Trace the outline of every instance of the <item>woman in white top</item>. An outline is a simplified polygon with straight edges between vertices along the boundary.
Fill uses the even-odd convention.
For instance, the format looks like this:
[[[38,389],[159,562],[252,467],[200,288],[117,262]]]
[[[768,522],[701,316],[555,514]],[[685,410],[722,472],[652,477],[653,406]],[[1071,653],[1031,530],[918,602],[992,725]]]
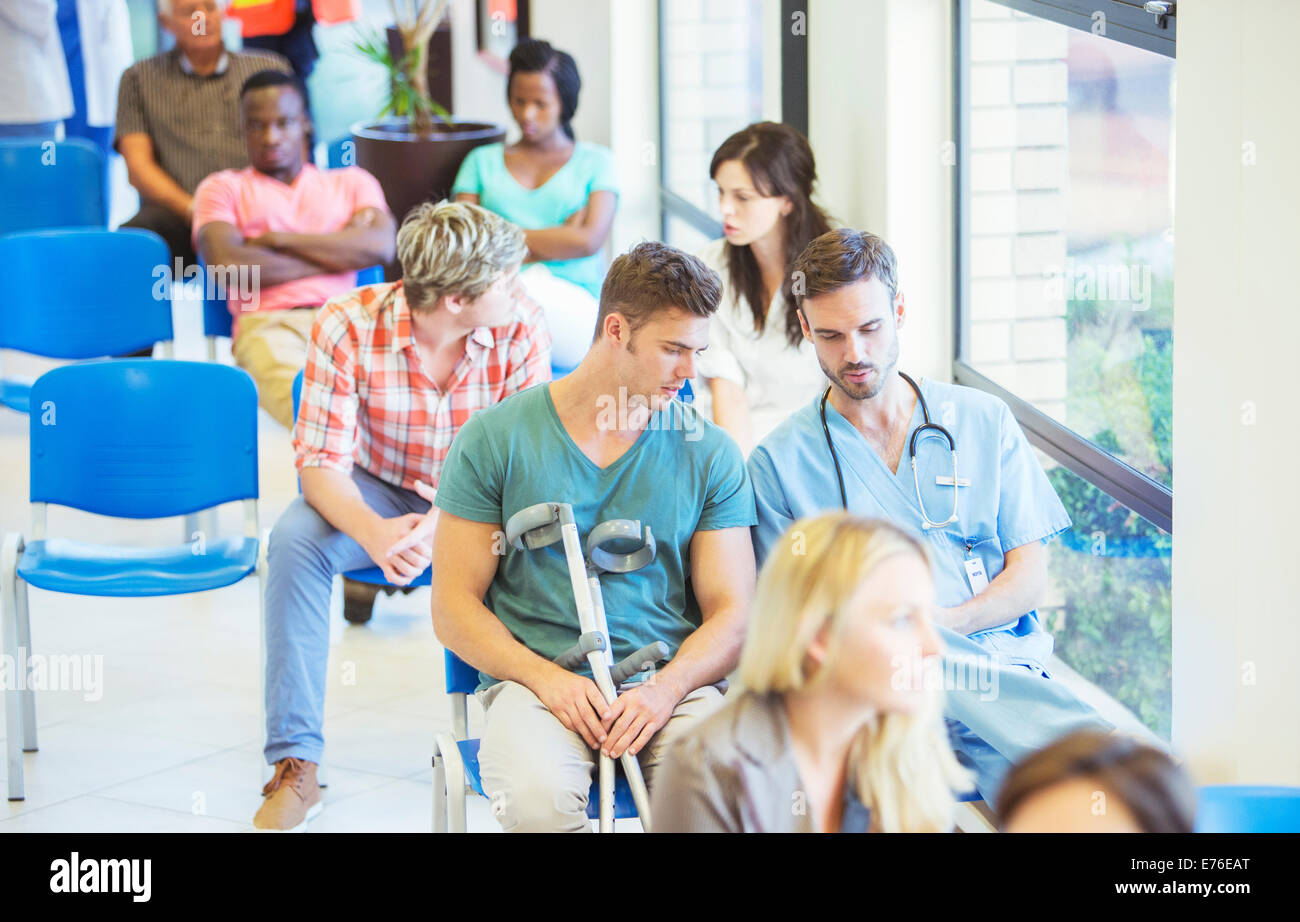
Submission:
[[[790,265],[810,241],[833,228],[827,215],[811,199],[816,176],[813,153],[805,137],[794,129],[780,123],[762,122],[748,126],[725,140],[713,156],[709,172],[717,186],[725,237],[706,246],[698,255],[723,279],[723,300],[711,324],[709,348],[701,355],[698,374],[708,388],[696,388],[711,397],[713,420],[731,434],[746,454],[780,422],[827,386],[811,343],[803,339],[791,286]]]

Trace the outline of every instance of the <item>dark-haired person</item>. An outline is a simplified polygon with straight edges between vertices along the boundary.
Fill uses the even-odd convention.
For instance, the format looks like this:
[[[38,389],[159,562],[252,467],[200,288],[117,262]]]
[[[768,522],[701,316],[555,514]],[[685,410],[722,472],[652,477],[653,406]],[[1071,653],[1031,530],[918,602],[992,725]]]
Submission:
[[[581,360],[592,337],[604,269],[603,248],[609,235],[617,205],[618,187],[612,151],[602,146],[575,140],[571,121],[577,109],[581,81],[573,57],[541,40],[523,39],[511,53],[506,98],[522,136],[511,145],[495,144],[476,148],[465,158],[452,188],[457,200],[478,203],[524,228],[531,264],[521,278],[530,296],[542,306],[554,341],[553,360],[559,368],[571,368]]]
[[[221,38],[224,3],[217,0],[158,0],[159,26],[174,36],[177,47],[131,65],[119,82],[114,147],[124,158],[130,183],[140,194],[141,210],[122,226],[144,228],[159,234],[168,244],[172,254],[189,264],[196,260],[191,234],[195,191],[204,177],[221,170],[243,168],[250,160],[240,127],[239,89],[252,74],[268,69],[290,72],[286,60],[272,53],[227,51]]]
[[[1062,738],[1018,763],[1005,779],[998,801],[1003,832],[1124,833],[1193,833],[1197,794],[1189,775],[1165,752],[1126,736],[1082,730]]]
[[[248,78],[241,91],[241,116],[250,167],[223,171],[206,178],[196,191],[193,234],[198,249],[207,267],[256,267],[258,274],[251,298],[228,290],[228,304],[233,316],[232,351],[237,363],[251,374],[257,384],[260,404],[284,427],[293,428],[292,380],[303,366],[315,313],[325,301],[354,287],[356,270],[393,259],[395,229],[380,186],[373,176],[357,166],[323,171],[304,161],[304,139],[311,127],[297,78],[277,71],[262,71]]]
[[[1009,765],[1065,733],[1084,728],[1112,729],[1110,724],[1046,672],[1054,641],[1037,613],[1048,587],[1048,543],[1071,522],[1010,409],[996,397],[975,389],[908,375],[900,363],[900,332],[908,320],[894,252],[881,237],[842,228],[817,237],[793,263],[803,282],[798,317],[829,383],[757,446],[748,460],[759,515],[754,544],[762,561],[793,521],[838,507],[919,533],[932,558],[938,606],[935,619],[947,649],[945,664],[953,673],[946,704],[955,749],[977,773],[977,790],[991,802]]]
[[[653,771],[666,742],[722,704],[715,683],[735,666],[756,576],[749,527],[754,521],[753,498],[740,454],[732,439],[674,396],[694,371],[696,354],[707,346],[709,319],[718,304],[720,280],[696,258],[659,243],[643,243],[614,260],[604,281],[595,340],[576,370],[553,383],[515,395],[469,419],[451,446],[434,503],[441,513],[433,541],[433,618],[437,639],[480,672],[479,696],[487,716],[479,755],[483,785],[506,831],[587,831],[585,810],[598,748],[617,758],[627,751],[639,755],[653,791]],[[657,639],[671,650],[668,665],[631,678],[611,707],[588,675],[564,670],[551,660],[577,641],[579,627],[565,556],[554,548],[532,552],[501,546],[503,525],[517,511],[541,502],[571,502],[580,536],[608,518],[634,518],[650,528],[658,546],[656,559],[642,570],[603,580],[604,606],[616,661]]]
[[[700,374],[708,386],[698,390],[711,403],[713,420],[733,436],[746,454],[780,422],[827,385],[812,347],[801,333],[791,279],[793,261],[810,241],[831,229],[830,219],[811,198],[817,174],[809,141],[795,129],[781,123],[763,122],[748,126],[727,138],[711,158],[710,175],[717,187],[724,237],[707,245],[698,255],[724,280],[723,301],[713,321],[708,352],[701,357]]]

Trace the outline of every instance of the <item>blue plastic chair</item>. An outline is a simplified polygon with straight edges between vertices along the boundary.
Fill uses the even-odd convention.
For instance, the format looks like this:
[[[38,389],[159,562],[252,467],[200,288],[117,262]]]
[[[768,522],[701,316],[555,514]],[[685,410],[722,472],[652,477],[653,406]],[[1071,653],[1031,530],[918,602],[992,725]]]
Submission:
[[[75,360],[119,355],[164,343],[164,354],[169,355],[173,338],[169,251],[162,238],[148,230],[63,229],[25,232],[0,237],[0,276],[6,283],[4,304],[0,305],[0,347],[50,358]],[[0,403],[22,412],[28,412],[30,382],[0,379]]]
[[[442,733],[436,735],[433,762],[433,832],[466,832],[466,800],[468,792],[484,797],[478,757],[481,740],[468,738],[468,717],[467,700],[480,683],[479,673],[449,650],[444,650],[446,691],[452,702],[453,736]],[[616,775],[615,786],[614,819],[636,818],[638,814],[626,779],[621,770]],[[591,819],[599,819],[599,802],[598,781],[593,780],[587,806],[587,816]],[[463,779],[459,784],[453,779]]]
[[[326,164],[328,169],[336,169],[356,165],[355,142],[350,134],[339,138],[328,144],[326,152]]]
[[[103,229],[107,228],[107,210],[103,180],[105,168],[104,157],[98,146],[84,139],[71,139],[61,142],[13,139],[0,141],[0,235],[43,228],[84,227]]]
[[[1204,786],[1199,789],[1195,831],[1200,833],[1300,833],[1300,787],[1233,785]]]
[[[141,597],[197,592],[229,586],[256,572],[260,608],[265,575],[265,548],[259,531],[258,492],[257,396],[253,380],[241,369],[202,362],[143,359],[117,359],[62,366],[38,378],[30,395],[39,412],[30,415],[30,542],[16,531],[5,536],[0,558],[0,614],[6,650],[21,675],[26,673],[31,649],[27,586],[86,596]],[[46,536],[47,503],[107,516],[136,519],[181,516],[235,501],[243,502],[245,528],[242,537],[193,536],[190,544],[159,548],[121,547]],[[34,691],[14,688],[5,690],[9,800],[23,799],[22,751],[37,750]]]
[[[216,362],[218,337],[230,338],[232,333],[232,318],[225,298],[212,298],[206,297],[206,284],[203,308],[203,326],[208,348],[208,359]],[[359,270],[356,274],[356,285],[360,286],[384,282],[384,267],[379,264]],[[203,268],[203,279],[207,277],[206,268]]]

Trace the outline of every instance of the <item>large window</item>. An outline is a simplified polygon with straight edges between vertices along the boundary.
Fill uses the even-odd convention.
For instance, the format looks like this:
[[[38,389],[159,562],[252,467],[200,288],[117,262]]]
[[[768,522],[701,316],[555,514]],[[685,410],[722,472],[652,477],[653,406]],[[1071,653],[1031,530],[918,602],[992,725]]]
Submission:
[[[664,137],[663,184],[695,207],[716,216],[716,200],[707,168],[713,152],[728,135],[761,118],[763,101],[761,16],[763,0],[662,0],[663,129]]]
[[[722,236],[716,194],[708,169],[714,151],[730,134],[765,117],[764,87],[774,76],[764,70],[781,69],[781,105],[784,120],[806,133],[807,83],[806,41],[783,26],[802,4],[769,0],[660,0],[661,198],[663,209],[663,240],[693,252],[706,241]],[[783,64],[778,69],[771,48],[779,46]]]
[[[956,379],[1004,396],[1034,443],[1075,525],[1052,549],[1053,602],[1048,619],[1062,659],[1134,712],[1152,730],[1168,736],[1170,697],[1170,576],[1172,485],[1173,150],[1174,94],[1173,24],[1119,0],[958,0],[958,291]]]

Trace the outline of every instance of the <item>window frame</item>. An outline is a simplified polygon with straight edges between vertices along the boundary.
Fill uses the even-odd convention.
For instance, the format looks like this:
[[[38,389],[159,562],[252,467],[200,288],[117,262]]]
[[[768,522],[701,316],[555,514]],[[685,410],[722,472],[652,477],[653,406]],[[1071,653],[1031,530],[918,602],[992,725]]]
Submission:
[[[658,0],[657,59],[659,66],[658,121],[660,227],[660,239],[667,239],[670,218],[679,218],[713,240],[722,236],[722,224],[707,213],[667,186],[666,132],[668,87],[665,61],[666,0]],[[780,0],[780,17],[781,40],[780,49],[782,122],[794,128],[806,137],[808,133],[808,38],[806,34],[796,35],[788,26],[797,12],[804,15],[805,31],[808,19],[804,9],[806,0]]]
[[[958,163],[954,178],[954,307],[952,375],[954,382],[993,394],[1006,402],[1031,444],[1074,473],[1172,536],[1173,491],[1125,463],[980,373],[966,358],[970,337],[970,208],[965,205],[970,188],[970,88],[965,76],[970,69],[970,0],[953,0],[954,65],[954,137]],[[996,4],[1091,33],[1093,11],[1105,13],[1107,25],[1104,37],[1175,58],[1175,12],[1171,12],[1160,27],[1154,14],[1144,11],[1141,3],[1123,0],[989,0]]]

